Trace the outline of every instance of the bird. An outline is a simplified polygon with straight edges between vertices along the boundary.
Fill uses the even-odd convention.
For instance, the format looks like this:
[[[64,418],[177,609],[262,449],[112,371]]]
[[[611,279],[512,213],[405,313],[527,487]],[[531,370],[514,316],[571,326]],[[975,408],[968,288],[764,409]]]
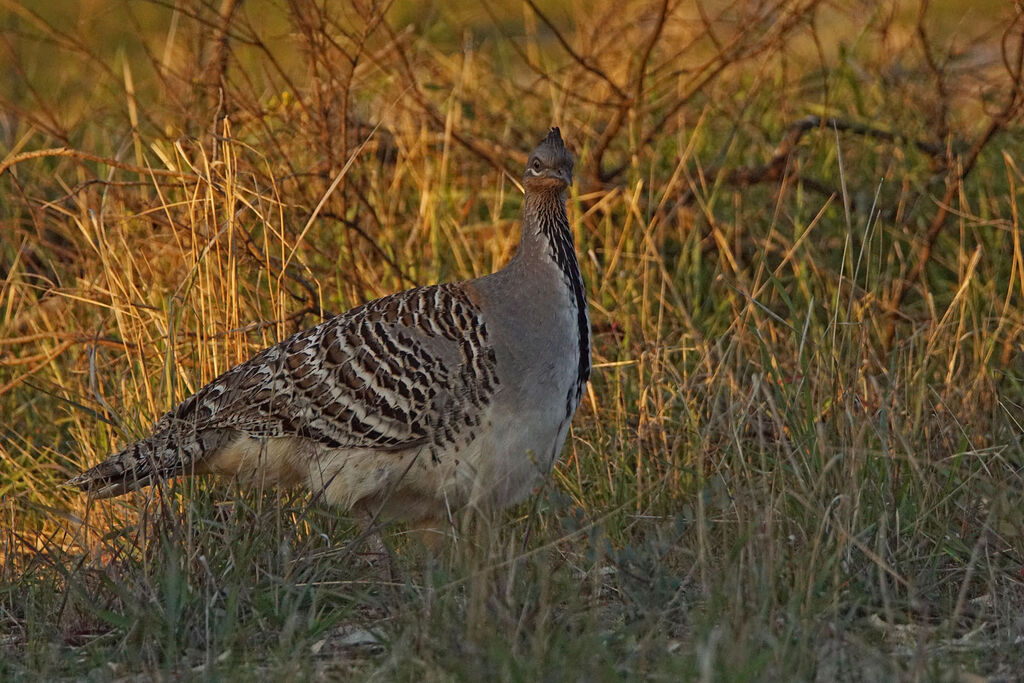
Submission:
[[[575,162],[555,126],[530,154],[522,178],[524,193],[520,242],[511,260],[501,269],[479,278],[410,289],[365,303],[291,336],[221,374],[158,419],[149,434],[67,481],[95,498],[107,498],[180,476],[207,474],[235,477],[243,486],[306,487],[316,498],[382,524],[400,520],[424,529],[451,522],[453,513],[465,507],[498,511],[527,498],[551,472],[561,452],[591,372],[591,334],[586,294],[565,204]]]

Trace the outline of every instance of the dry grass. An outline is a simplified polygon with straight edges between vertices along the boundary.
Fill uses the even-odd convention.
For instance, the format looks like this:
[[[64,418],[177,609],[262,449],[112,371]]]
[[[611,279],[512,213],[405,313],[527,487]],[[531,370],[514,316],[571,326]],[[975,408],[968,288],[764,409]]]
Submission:
[[[291,0],[276,6],[196,0],[175,5],[80,3],[74,11],[5,5],[0,18],[6,87],[0,98],[0,677],[381,677],[385,679],[837,679],[1011,677],[1024,668],[1022,480],[1024,265],[1018,204],[1022,197],[1022,12],[995,3],[986,11],[898,2],[843,9],[812,0],[667,3],[453,4],[442,9]],[[471,520],[439,559],[427,559],[394,528],[406,581],[383,587],[359,555],[351,522],[295,493],[245,493],[224,482],[169,482],[158,491],[91,505],[60,482],[136,435],[171,405],[263,346],[359,302],[409,286],[481,275],[501,265],[515,249],[520,199],[515,180],[527,151],[552,122],[561,126],[579,159],[570,207],[592,307],[595,373],[561,465],[539,496],[486,529]]]

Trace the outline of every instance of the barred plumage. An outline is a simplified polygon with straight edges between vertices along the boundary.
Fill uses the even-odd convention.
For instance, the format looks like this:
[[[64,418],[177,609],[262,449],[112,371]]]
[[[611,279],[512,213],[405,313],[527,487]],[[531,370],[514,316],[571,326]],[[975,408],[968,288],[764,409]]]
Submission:
[[[69,481],[98,497],[113,496],[176,474],[228,473],[254,483],[303,484],[332,503],[369,508],[406,519],[435,519],[464,504],[502,506],[522,498],[551,467],[563,443],[590,370],[589,324],[585,296],[565,209],[564,191],[571,179],[572,160],[555,128],[534,152],[524,177],[526,193],[522,239],[515,258],[501,271],[477,280],[418,288],[369,302],[280,342],[221,375],[159,419],[151,434]]]

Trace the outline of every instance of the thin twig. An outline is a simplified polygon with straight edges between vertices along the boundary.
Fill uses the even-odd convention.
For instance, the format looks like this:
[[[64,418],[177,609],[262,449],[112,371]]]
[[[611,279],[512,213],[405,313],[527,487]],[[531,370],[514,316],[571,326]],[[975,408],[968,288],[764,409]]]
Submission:
[[[728,169],[717,167],[706,170],[704,174],[709,184],[719,181],[729,186],[742,187],[767,182],[774,182],[782,179],[790,157],[799,142],[810,131],[824,127],[853,134],[885,141],[911,144],[922,152],[934,156],[942,156],[946,152],[942,146],[928,142],[914,139],[899,133],[884,130],[863,124],[848,122],[834,117],[824,118],[811,114],[790,125],[785,136],[777,146],[768,162],[759,166]],[[825,195],[830,195],[836,192],[818,181],[800,176],[801,180],[811,189]],[[692,187],[685,192],[672,210],[682,205],[689,205],[695,200],[694,192]]]
[[[538,17],[552,32],[556,39],[573,60],[586,70],[597,76],[607,84],[620,100],[629,100],[628,95],[616,84],[599,68],[593,65],[576,52],[569,44],[558,29],[537,6],[532,0],[526,0],[527,3]]]
[[[58,147],[21,153],[8,158],[0,162],[0,175],[19,163],[36,158],[57,157],[66,157],[103,164],[143,175],[166,176],[196,181],[203,180],[200,176],[180,171],[147,168],[96,155],[65,147]]]
[[[603,158],[609,146],[623,125],[631,108],[642,100],[643,86],[648,62],[654,47],[662,34],[668,13],[668,0],[663,0],[655,27],[647,43],[633,79],[636,84],[632,97],[627,98],[623,97],[620,106],[613,117],[612,121],[607,125],[595,147],[593,164],[600,180],[607,181],[613,176],[606,176],[601,169],[603,165]]]
[[[1015,53],[1011,56],[1008,43],[1016,28],[1022,21],[1020,13],[1005,31],[1003,37],[1003,63],[1010,76],[1010,89],[1003,107],[991,117],[986,127],[977,137],[965,156],[959,159],[959,163],[951,165],[948,170],[946,191],[937,204],[937,210],[918,248],[915,261],[906,277],[899,281],[888,303],[888,308],[892,310],[899,309],[911,287],[920,281],[931,256],[934,245],[945,224],[953,201],[986,146],[997,133],[1018,114],[1024,101],[1024,87],[1021,83],[1021,76],[1024,71],[1024,32],[1017,32],[1018,40]],[[884,346],[889,349],[895,331],[895,320],[890,320],[884,331]]]

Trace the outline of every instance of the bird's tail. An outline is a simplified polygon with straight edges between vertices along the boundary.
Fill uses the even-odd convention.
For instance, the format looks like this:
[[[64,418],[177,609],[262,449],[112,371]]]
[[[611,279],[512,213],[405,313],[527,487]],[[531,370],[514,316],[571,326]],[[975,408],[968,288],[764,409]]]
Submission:
[[[230,430],[210,430],[186,433],[171,428],[157,432],[111,455],[104,461],[69,480],[66,485],[78,487],[96,498],[114,497],[152,484],[158,479],[165,479],[191,472],[209,454],[228,444],[236,435]]]

